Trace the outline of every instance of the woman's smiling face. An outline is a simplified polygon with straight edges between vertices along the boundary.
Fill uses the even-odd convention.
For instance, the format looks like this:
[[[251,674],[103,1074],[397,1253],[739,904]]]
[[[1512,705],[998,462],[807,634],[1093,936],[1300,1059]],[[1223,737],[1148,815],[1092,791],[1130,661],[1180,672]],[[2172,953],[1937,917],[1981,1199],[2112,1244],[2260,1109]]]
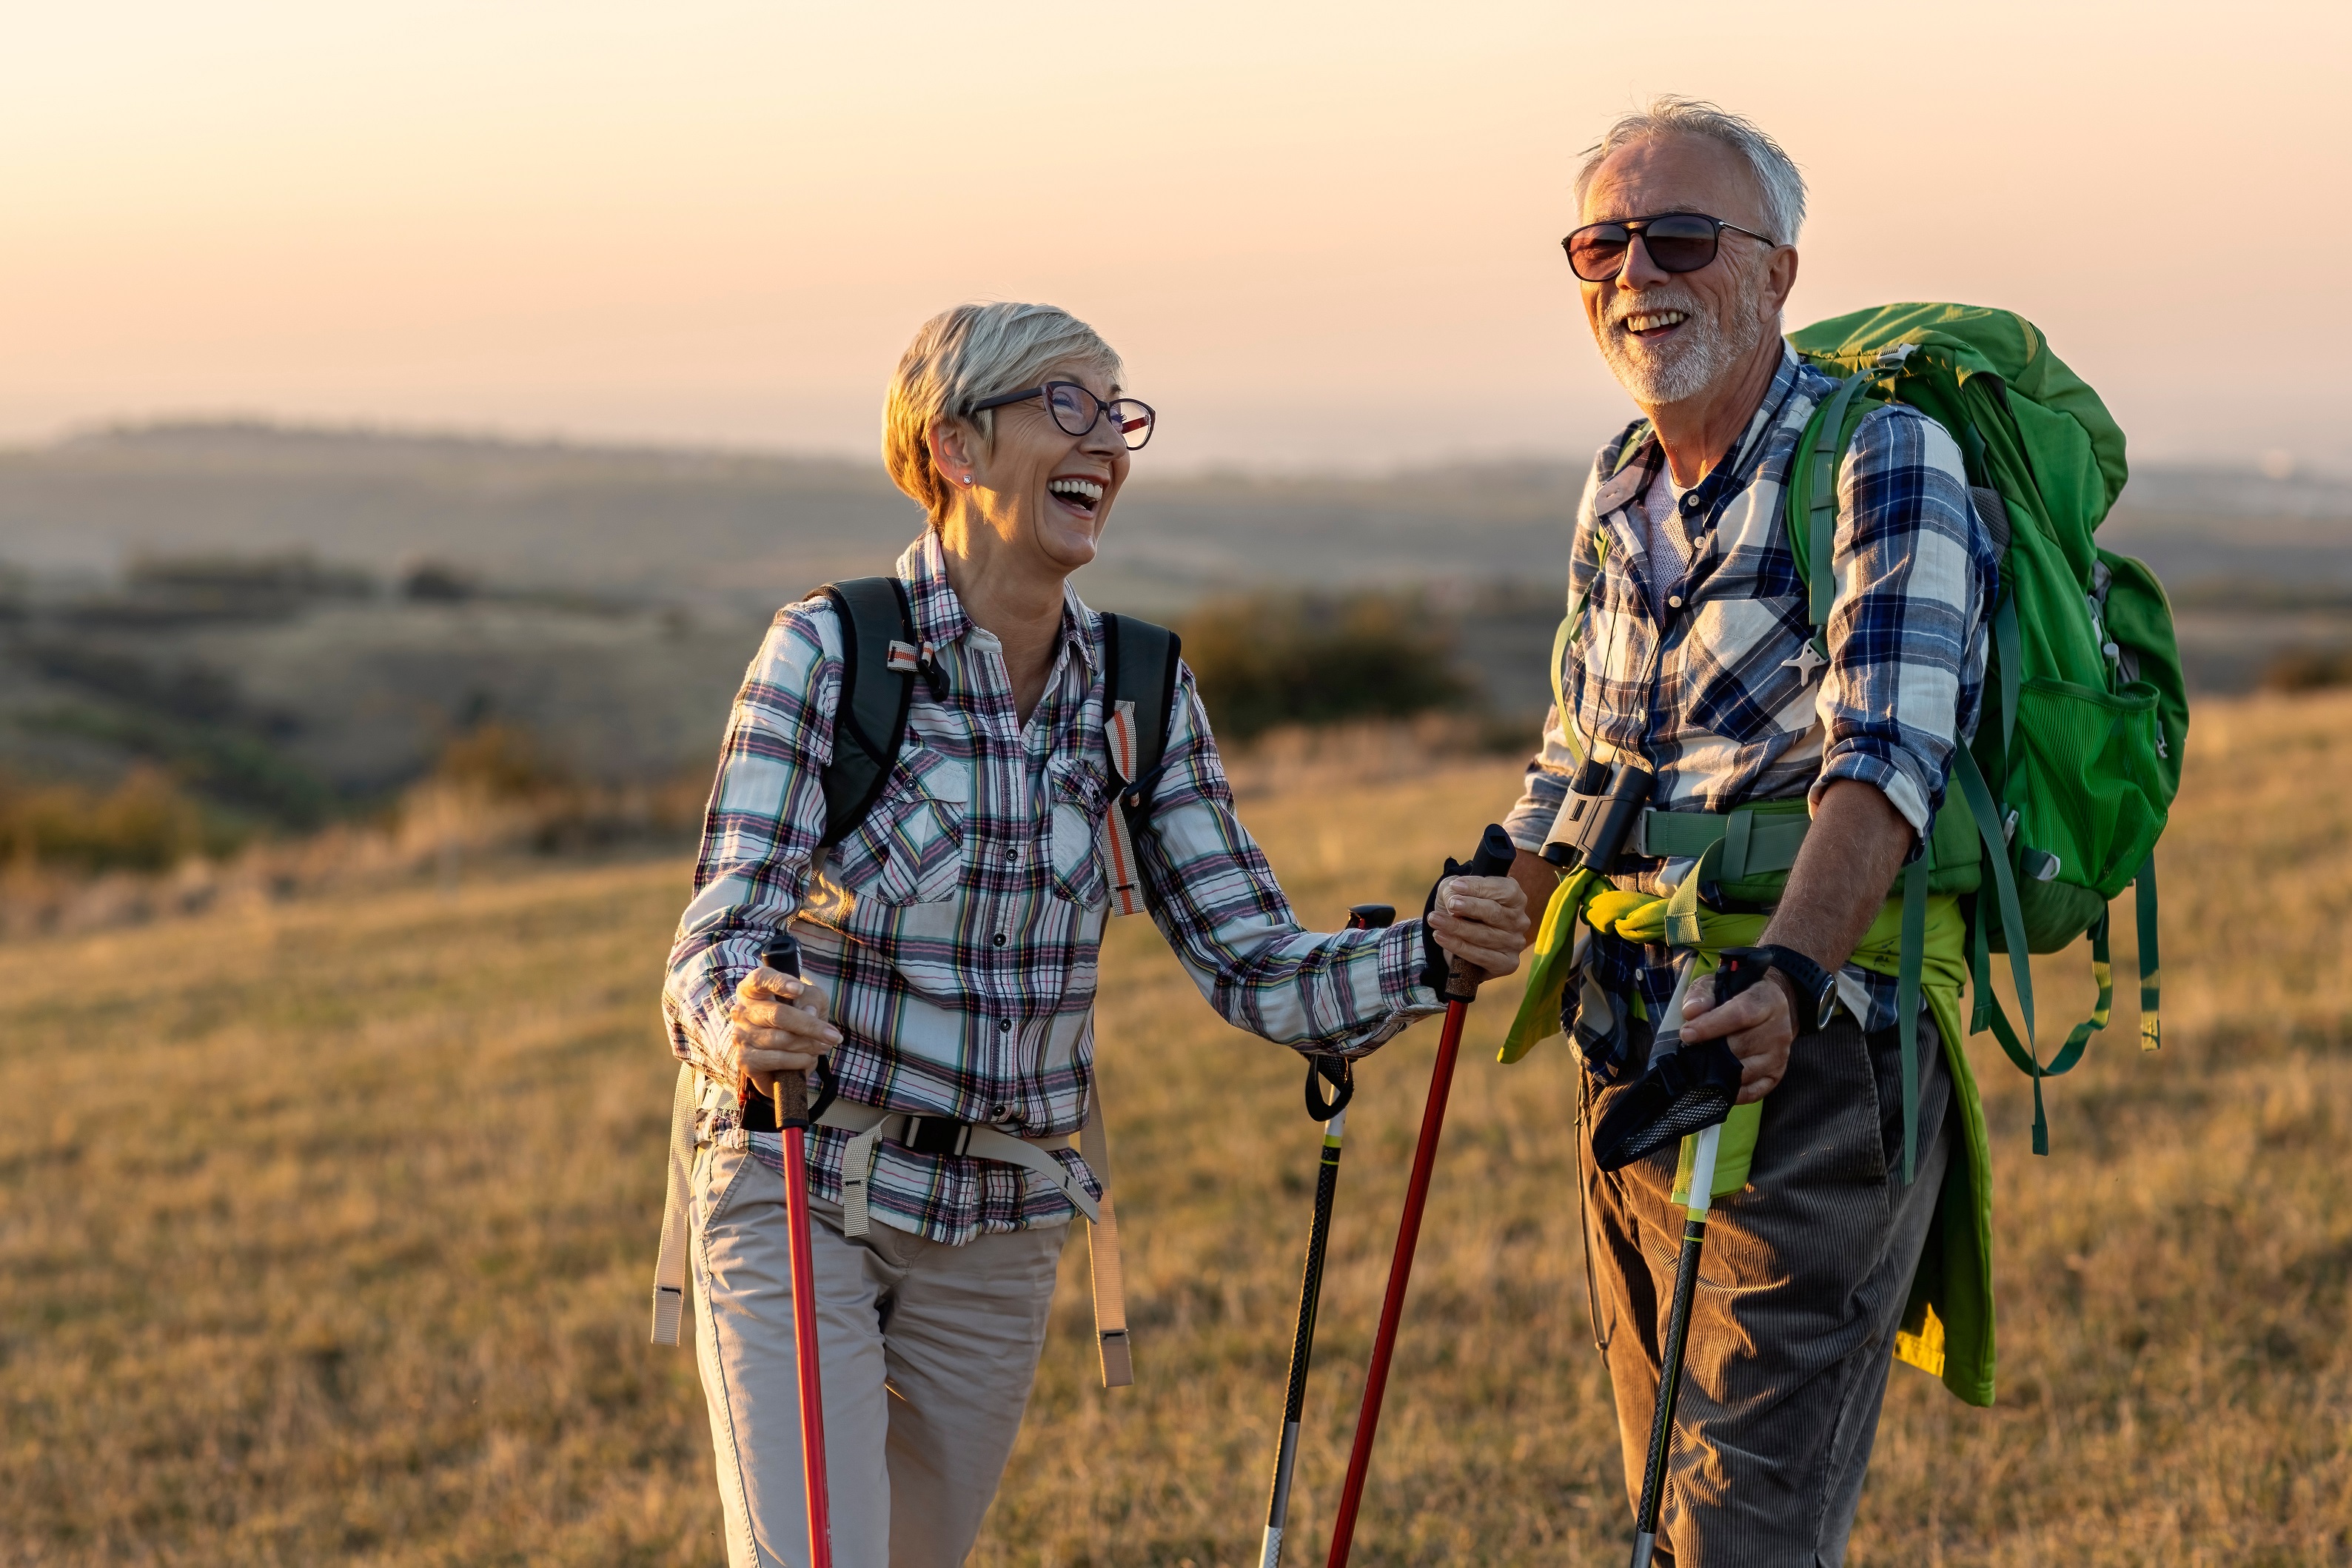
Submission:
[[[1043,395],[995,407],[993,440],[982,440],[970,424],[952,426],[943,419],[934,432],[933,453],[950,487],[968,497],[967,521],[996,536],[1002,546],[1031,553],[1062,575],[1093,561],[1108,512],[1129,469],[1130,457],[1124,437],[1108,416],[1098,418],[1084,435],[1073,436],[1058,426]],[[1119,396],[1119,389],[1098,366],[1066,362],[1044,372],[1039,382],[1073,382],[1106,404]]]

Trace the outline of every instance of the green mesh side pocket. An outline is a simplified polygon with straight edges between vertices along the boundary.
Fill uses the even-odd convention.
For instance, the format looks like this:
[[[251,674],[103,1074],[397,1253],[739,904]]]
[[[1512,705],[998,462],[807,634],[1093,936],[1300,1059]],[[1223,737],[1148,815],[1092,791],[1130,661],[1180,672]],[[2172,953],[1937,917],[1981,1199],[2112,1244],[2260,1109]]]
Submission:
[[[2169,790],[2160,764],[2157,689],[2146,683],[2131,682],[2116,693],[2039,677],[2022,683],[2006,800],[2021,813],[2012,851],[2022,881],[2062,882],[2110,900],[2130,882],[2163,828]],[[2054,871],[2041,856],[2056,856]]]

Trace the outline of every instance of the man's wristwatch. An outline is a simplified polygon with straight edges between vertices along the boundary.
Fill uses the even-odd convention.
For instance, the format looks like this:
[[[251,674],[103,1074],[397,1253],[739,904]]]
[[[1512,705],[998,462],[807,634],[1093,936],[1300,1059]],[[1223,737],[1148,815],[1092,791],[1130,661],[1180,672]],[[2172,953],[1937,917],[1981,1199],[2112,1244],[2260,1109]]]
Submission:
[[[1724,961],[1747,960],[1778,971],[1790,984],[1795,1005],[1797,1034],[1803,1035],[1818,1032],[1836,1002],[1835,973],[1822,967],[1805,955],[1783,945],[1726,949],[1720,956]]]

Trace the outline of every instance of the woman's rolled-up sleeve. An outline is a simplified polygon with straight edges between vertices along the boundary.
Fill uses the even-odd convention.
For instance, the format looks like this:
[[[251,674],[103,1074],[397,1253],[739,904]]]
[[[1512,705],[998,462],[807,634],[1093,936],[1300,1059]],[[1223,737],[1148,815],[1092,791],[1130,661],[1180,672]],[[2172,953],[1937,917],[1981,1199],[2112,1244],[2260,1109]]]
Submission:
[[[761,947],[792,918],[826,824],[821,772],[831,758],[833,710],[842,680],[836,616],[820,601],[780,612],[738,693],[726,731],[694,873],[694,893],[677,928],[664,990],[664,1016],[674,1054],[710,1072],[725,1069],[722,1043],[736,985],[758,964]]]

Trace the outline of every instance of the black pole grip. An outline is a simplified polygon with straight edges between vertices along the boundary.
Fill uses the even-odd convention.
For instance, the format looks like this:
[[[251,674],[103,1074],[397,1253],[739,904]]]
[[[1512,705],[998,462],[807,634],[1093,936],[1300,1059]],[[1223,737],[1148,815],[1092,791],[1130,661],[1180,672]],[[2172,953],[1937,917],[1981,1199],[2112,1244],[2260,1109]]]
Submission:
[[[1465,868],[1466,874],[1483,877],[1508,876],[1516,860],[1517,847],[1505,829],[1499,824],[1490,824],[1486,829],[1477,850],[1468,867]]]
[[[1448,858],[1439,883],[1433,884],[1423,918],[1434,909],[1437,893],[1445,879],[1456,876],[1497,877],[1509,875],[1518,851],[1506,830],[1499,824],[1489,824],[1471,860],[1465,865]],[[1475,998],[1475,987],[1463,979],[1461,964],[1439,947],[1433,934],[1425,939],[1433,968],[1424,973],[1433,982],[1442,965],[1443,981],[1434,986],[1447,1002],[1466,1002]]]

